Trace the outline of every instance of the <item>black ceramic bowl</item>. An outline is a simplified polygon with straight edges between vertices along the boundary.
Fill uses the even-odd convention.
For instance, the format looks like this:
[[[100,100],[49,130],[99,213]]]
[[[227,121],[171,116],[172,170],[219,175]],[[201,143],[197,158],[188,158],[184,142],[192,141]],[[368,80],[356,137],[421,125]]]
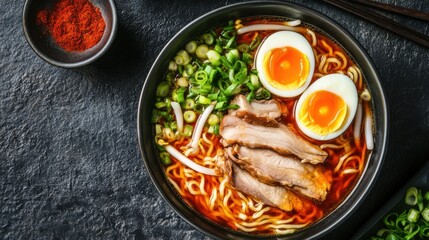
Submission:
[[[300,239],[318,238],[333,230],[352,214],[368,194],[379,172],[384,158],[387,145],[388,123],[387,108],[383,91],[376,71],[370,59],[353,37],[340,26],[325,16],[312,10],[294,4],[274,2],[247,2],[223,7],[200,17],[189,24],[176,34],[160,53],[148,74],[141,94],[138,111],[138,118],[137,122],[139,143],[144,163],[157,189],[170,206],[184,219],[199,230],[212,237],[219,238],[236,239],[259,238],[256,236],[237,232],[220,226],[206,219],[184,203],[166,179],[161,161],[158,159],[154,143],[154,131],[151,121],[151,116],[156,97],[155,95],[157,84],[164,78],[169,61],[191,39],[197,36],[206,30],[226,23],[227,20],[245,17],[267,15],[288,17],[298,19],[318,29],[334,39],[349,52],[357,65],[361,68],[373,98],[375,122],[375,147],[362,175],[355,187],[341,204],[328,215],[319,221],[304,229],[291,235],[275,236],[271,238]]]
[[[41,10],[52,10],[58,0],[26,0],[23,10],[23,28],[26,39],[36,54],[49,63],[59,67],[72,68],[83,66],[93,62],[102,56],[106,52],[113,42],[117,28],[117,17],[116,8],[113,0],[89,0],[93,5],[100,9],[100,11],[106,24],[103,36],[99,42],[93,47],[81,52],[69,52],[65,51],[55,43],[50,35],[43,30],[43,27],[37,24],[36,17],[37,12]]]

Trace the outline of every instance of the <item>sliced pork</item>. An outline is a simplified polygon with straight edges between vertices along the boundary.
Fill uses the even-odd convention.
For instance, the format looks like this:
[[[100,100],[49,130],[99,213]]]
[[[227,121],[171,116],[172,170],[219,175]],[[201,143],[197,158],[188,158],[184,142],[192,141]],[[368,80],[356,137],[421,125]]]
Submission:
[[[272,185],[282,185],[290,188],[296,192],[316,200],[321,201],[325,200],[327,193],[330,188],[330,180],[324,175],[322,166],[303,163],[294,157],[290,156],[282,156],[271,150],[265,149],[254,149],[244,146],[234,145],[233,147],[229,147],[225,150],[229,158],[252,175],[255,178],[264,183]]]
[[[221,175],[229,179],[230,184],[238,190],[255,198],[270,206],[277,207],[286,211],[303,209],[303,202],[293,191],[289,190],[282,186],[275,186],[266,184],[253,177],[246,171],[242,169],[224,154],[218,152],[216,163],[216,171]]]
[[[277,126],[279,122],[275,121],[282,116],[282,112],[278,101],[273,99],[271,100],[265,100],[248,102],[244,95],[237,95],[231,102],[231,104],[237,104],[239,107],[239,109],[232,111],[229,115],[234,115],[240,117],[245,121],[252,124],[262,125],[269,126]]]
[[[293,192],[281,186],[274,186],[265,184],[252,177],[247,171],[243,170],[235,164],[232,164],[233,175],[232,179],[232,183],[238,190],[250,195],[262,201],[262,202],[271,206],[277,207],[286,211],[297,210],[301,209],[303,206],[302,200]]]
[[[223,139],[223,143],[225,147],[236,143],[253,148],[259,148],[270,149],[282,155],[293,155],[300,159],[302,163],[308,162],[314,164],[323,163],[327,156],[327,153],[316,146],[310,143],[293,133],[287,126],[280,124],[276,127],[270,127],[250,124],[236,116],[227,115],[223,119],[220,128],[220,134]]]

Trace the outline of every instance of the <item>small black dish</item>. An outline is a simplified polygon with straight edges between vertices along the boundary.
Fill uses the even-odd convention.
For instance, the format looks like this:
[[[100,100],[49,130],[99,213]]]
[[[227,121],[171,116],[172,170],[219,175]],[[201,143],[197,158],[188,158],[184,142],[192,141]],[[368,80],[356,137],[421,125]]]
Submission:
[[[378,229],[386,228],[383,220],[385,216],[389,213],[402,213],[406,209],[411,208],[405,204],[405,200],[406,193],[408,188],[412,187],[416,187],[424,192],[429,191],[429,162],[426,162],[414,176],[396,192],[394,196],[378,211],[366,222],[352,238],[356,240],[363,239],[371,239],[372,236],[376,236]]]
[[[61,67],[70,68],[74,68],[83,66],[93,62],[99,58],[108,50],[114,39],[117,28],[117,17],[116,8],[113,0],[102,1],[100,0],[91,0],[90,2],[100,10],[106,25],[102,38],[96,45],[91,48],[81,52],[68,52],[64,50],[55,43],[50,35],[43,32],[42,27],[37,24],[36,17],[37,12],[43,9],[52,9],[59,0],[47,0],[43,1],[37,0],[26,0],[23,10],[23,28],[25,36],[28,42],[37,55],[50,64]]]

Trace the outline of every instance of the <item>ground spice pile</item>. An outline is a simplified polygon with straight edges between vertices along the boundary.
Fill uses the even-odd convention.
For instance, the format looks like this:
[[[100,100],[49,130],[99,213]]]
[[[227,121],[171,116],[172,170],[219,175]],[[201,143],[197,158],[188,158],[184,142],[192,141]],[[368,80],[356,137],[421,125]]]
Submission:
[[[98,43],[102,37],[105,29],[105,22],[99,8],[95,7],[89,0],[59,0],[58,2],[52,10],[40,10],[37,14],[37,24],[44,26],[46,31],[51,35],[54,40],[60,47],[69,52],[79,52],[84,51],[92,47]]]

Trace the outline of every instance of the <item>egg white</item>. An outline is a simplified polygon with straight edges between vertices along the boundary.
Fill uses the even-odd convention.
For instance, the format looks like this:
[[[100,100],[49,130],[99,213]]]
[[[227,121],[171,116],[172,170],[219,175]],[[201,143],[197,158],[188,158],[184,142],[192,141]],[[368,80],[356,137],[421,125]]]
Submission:
[[[337,137],[345,131],[349,126],[353,120],[356,113],[358,102],[358,96],[356,87],[354,83],[348,76],[341,74],[329,74],[319,79],[309,86],[305,91],[300,97],[296,106],[295,111],[295,115],[297,124],[301,131],[306,135],[314,139],[321,140],[329,140],[333,139]],[[337,95],[344,101],[347,106],[347,111],[346,118],[341,127],[335,131],[326,135],[320,135],[314,132],[302,123],[302,121],[299,116],[299,113],[307,97],[308,97],[313,93],[322,90],[331,92]]]
[[[261,45],[257,53],[256,60],[256,68],[258,72],[259,78],[264,87],[273,94],[282,97],[292,97],[297,96],[303,92],[307,88],[310,83],[314,73],[315,61],[314,54],[312,50],[311,46],[305,37],[298,33],[290,31],[279,31],[267,37]],[[288,90],[275,88],[270,84],[264,71],[264,58],[267,53],[272,49],[285,47],[287,46],[294,47],[305,55],[306,55],[309,61],[309,70],[307,78],[302,86],[296,89]]]

